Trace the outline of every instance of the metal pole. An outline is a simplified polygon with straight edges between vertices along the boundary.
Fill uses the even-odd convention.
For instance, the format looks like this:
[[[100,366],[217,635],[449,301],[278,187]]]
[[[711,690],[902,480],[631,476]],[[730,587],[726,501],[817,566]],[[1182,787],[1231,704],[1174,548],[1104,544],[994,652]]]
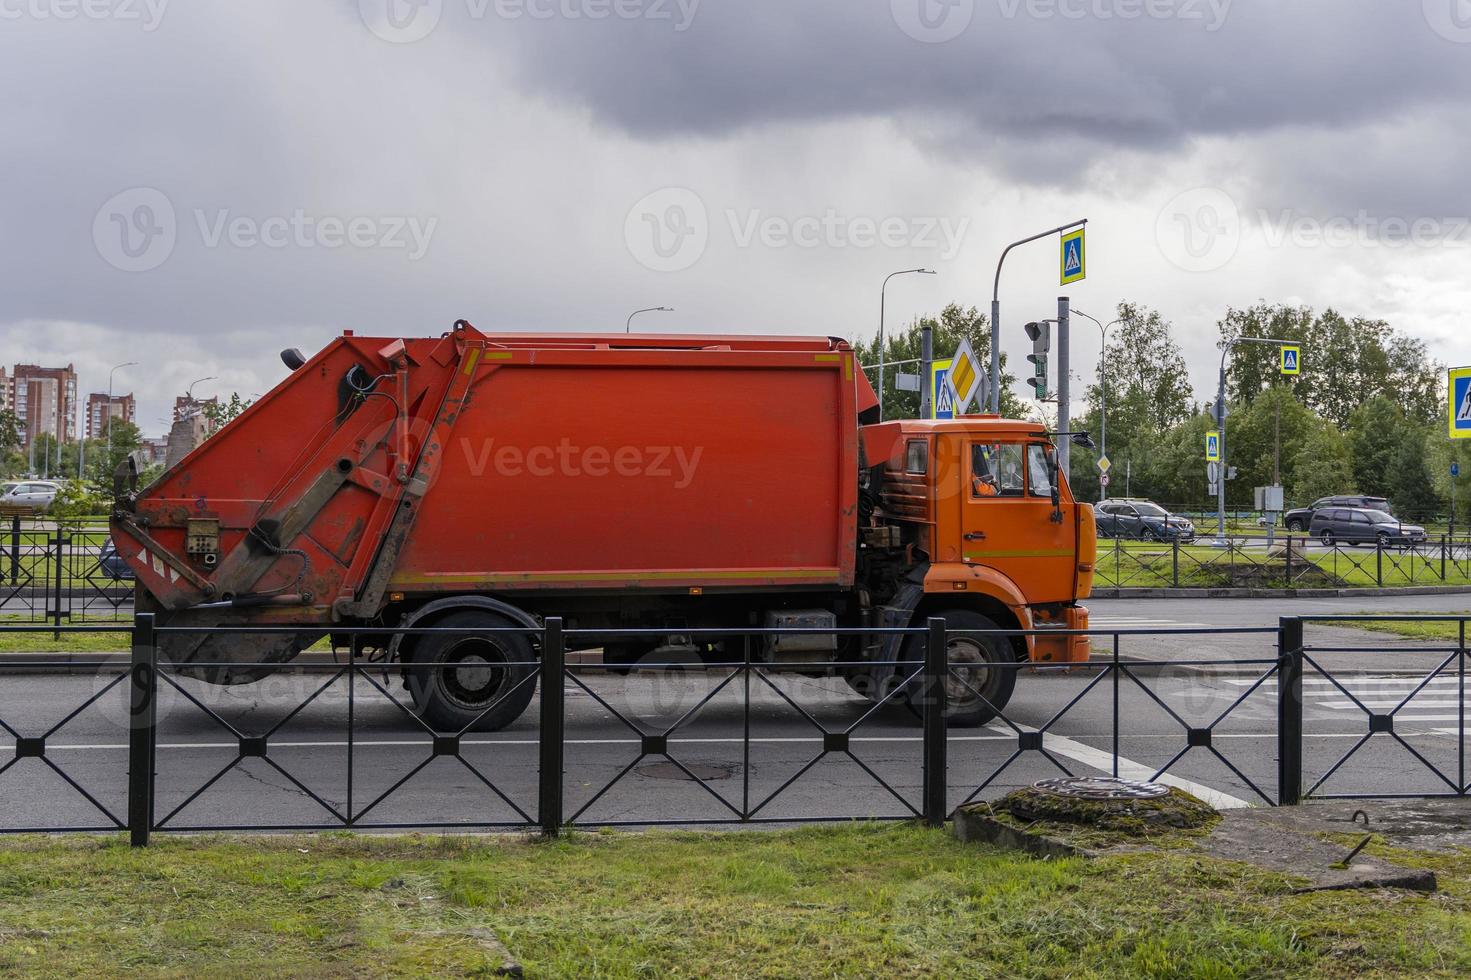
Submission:
[[[1279,624],[1278,717],[1279,805],[1295,805],[1301,802],[1302,781],[1303,671],[1303,621],[1298,618],[1281,617]]]
[[[1058,300],[1058,432],[1070,432],[1070,297],[1060,296]],[[1057,448],[1060,470],[1067,480],[1071,482],[1070,461],[1071,438],[1063,435]]]
[[[927,621],[924,673],[923,727],[924,731],[924,818],[927,826],[941,827],[946,819],[947,801],[947,738],[945,717],[947,694],[945,682],[948,673],[945,619],[931,616]]]
[[[1106,325],[1097,319],[1077,309],[1071,309],[1072,313],[1085,317],[1095,323],[1100,329],[1100,350],[1098,372],[1100,384],[1100,445],[1099,453],[1101,458],[1107,458],[1106,425],[1107,382],[1106,361],[1107,330],[1124,318],[1115,319]],[[1107,487],[1100,478],[1100,501],[1108,500]]]
[[[991,387],[990,410],[992,414],[999,414],[1001,380],[1000,357],[1000,325],[999,282],[1003,264],[1008,254],[1013,248],[1080,226],[1085,226],[1088,219],[1083,218],[1013,242],[1003,250],[997,264],[993,285],[993,296],[991,308],[991,344],[990,361]]]
[[[563,819],[564,722],[565,646],[563,632],[563,620],[559,617],[550,617],[545,620],[540,681],[541,694],[539,800],[538,816],[543,834],[552,837],[559,835]]]
[[[130,692],[129,766],[128,775],[128,822],[131,844],[134,848],[148,845],[151,831],[155,782],[156,662],[155,622],[153,613],[139,613],[134,618],[131,661],[129,672]]]
[[[631,322],[633,317],[641,313],[650,312],[674,312],[673,308],[669,308],[660,306],[662,307],[647,308],[634,311],[630,313],[626,320],[625,331],[626,334],[631,332]]]
[[[899,275],[916,274],[937,275],[935,271],[921,268],[902,270],[891,273],[884,280],[881,290],[881,306],[878,336],[879,370],[878,380],[879,384],[878,394],[880,415],[878,420],[883,421],[885,365],[887,358],[885,343],[885,316],[886,290],[889,280]]]
[[[1226,543],[1225,520],[1225,487],[1228,474],[1226,448],[1225,361],[1235,342],[1234,340],[1228,343],[1222,355],[1218,381],[1218,395],[1216,403],[1216,416],[1218,436],[1218,450],[1219,458],[1217,479],[1218,511],[1218,530],[1216,542],[1217,547]]]
[[[920,418],[925,419],[933,418],[933,409],[931,390],[933,371],[933,328],[926,323],[921,328],[921,395]]]

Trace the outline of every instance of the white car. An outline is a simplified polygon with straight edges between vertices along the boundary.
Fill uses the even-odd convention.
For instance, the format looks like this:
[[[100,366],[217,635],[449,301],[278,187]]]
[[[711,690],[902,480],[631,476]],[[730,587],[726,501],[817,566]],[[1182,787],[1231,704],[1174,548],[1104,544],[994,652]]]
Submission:
[[[48,481],[31,480],[16,482],[0,499],[0,506],[37,511],[42,511],[50,507],[61,488],[59,484]]]

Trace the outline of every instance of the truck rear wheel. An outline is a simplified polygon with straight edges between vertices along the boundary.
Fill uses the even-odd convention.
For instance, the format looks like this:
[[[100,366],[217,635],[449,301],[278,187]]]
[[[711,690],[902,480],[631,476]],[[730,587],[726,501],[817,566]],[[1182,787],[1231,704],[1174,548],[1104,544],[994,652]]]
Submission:
[[[947,639],[947,656],[951,666],[946,682],[947,700],[946,722],[949,727],[976,727],[992,720],[1004,709],[1013,693],[1018,670],[988,665],[1016,663],[1016,659],[1010,639],[1004,636],[972,636],[950,635]],[[948,630],[973,631],[995,630],[1001,628],[987,616],[968,610],[949,610],[935,614],[945,619]],[[911,636],[907,642],[908,659],[922,662],[924,658],[924,636]],[[922,688],[911,686],[917,697]]]
[[[528,636],[520,633],[477,633],[422,635],[408,666],[408,686],[419,714],[436,731],[447,732],[500,730],[520,716],[529,704],[535,691],[536,658]],[[478,611],[457,612],[431,623],[435,627],[490,630],[517,627],[516,623],[495,614]],[[446,664],[437,669],[414,669],[415,665]]]

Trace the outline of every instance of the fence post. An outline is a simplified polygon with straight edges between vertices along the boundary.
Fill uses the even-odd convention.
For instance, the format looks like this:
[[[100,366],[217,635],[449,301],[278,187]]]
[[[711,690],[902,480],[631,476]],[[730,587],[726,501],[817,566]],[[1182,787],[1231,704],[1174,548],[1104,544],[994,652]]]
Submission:
[[[58,522],[55,532],[54,543],[54,576],[52,580],[54,608],[48,610],[49,615],[58,631],[53,634],[55,641],[60,639],[59,627],[62,620],[62,605],[64,581],[63,572],[65,547],[68,542],[65,537],[62,525]]]
[[[558,836],[563,820],[564,721],[565,695],[565,647],[563,635],[563,620],[559,617],[546,618],[543,636],[540,684],[541,690],[539,801],[538,814],[542,832],[548,836]]]
[[[152,825],[155,783],[156,743],[156,710],[157,690],[155,618],[153,613],[137,613],[134,618],[129,676],[130,692],[129,721],[128,822],[132,847],[142,847],[148,844]]]
[[[1441,535],[1440,564],[1440,579],[1443,584],[1446,580],[1447,570],[1446,556],[1447,558],[1447,535]]]
[[[948,673],[945,619],[931,616],[927,621],[927,629],[923,678],[924,702],[923,720],[924,738],[923,766],[924,774],[924,794],[923,807],[925,824],[932,827],[943,826],[947,813],[947,737],[945,715],[947,704],[946,680]]]
[[[21,545],[21,517],[17,514],[12,517],[11,530],[10,577],[12,585],[19,584],[20,565],[19,560]]]
[[[1303,718],[1303,646],[1304,624],[1302,618],[1282,617],[1279,621],[1278,722],[1279,805],[1298,805],[1301,801],[1302,780]]]
[[[1286,575],[1285,586],[1290,588],[1293,583],[1292,565],[1293,555],[1293,536],[1289,533],[1286,537],[1285,560],[1285,573]]]
[[[1383,563],[1384,543],[1382,538],[1376,538],[1376,582],[1378,587],[1383,588]]]
[[[1172,561],[1172,584],[1174,588],[1180,588],[1179,571],[1179,566],[1180,544],[1179,537],[1173,538]]]

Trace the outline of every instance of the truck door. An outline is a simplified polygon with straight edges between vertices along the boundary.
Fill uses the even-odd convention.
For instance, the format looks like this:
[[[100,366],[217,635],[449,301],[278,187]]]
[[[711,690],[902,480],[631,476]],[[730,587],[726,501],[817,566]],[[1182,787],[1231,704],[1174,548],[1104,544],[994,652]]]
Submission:
[[[1076,565],[1075,503],[1064,498],[1060,522],[1052,505],[1052,445],[1039,442],[994,442],[974,437],[966,446],[967,469],[959,497],[961,542],[960,550],[965,563],[991,566],[1014,581],[1031,603],[1073,600]]]

